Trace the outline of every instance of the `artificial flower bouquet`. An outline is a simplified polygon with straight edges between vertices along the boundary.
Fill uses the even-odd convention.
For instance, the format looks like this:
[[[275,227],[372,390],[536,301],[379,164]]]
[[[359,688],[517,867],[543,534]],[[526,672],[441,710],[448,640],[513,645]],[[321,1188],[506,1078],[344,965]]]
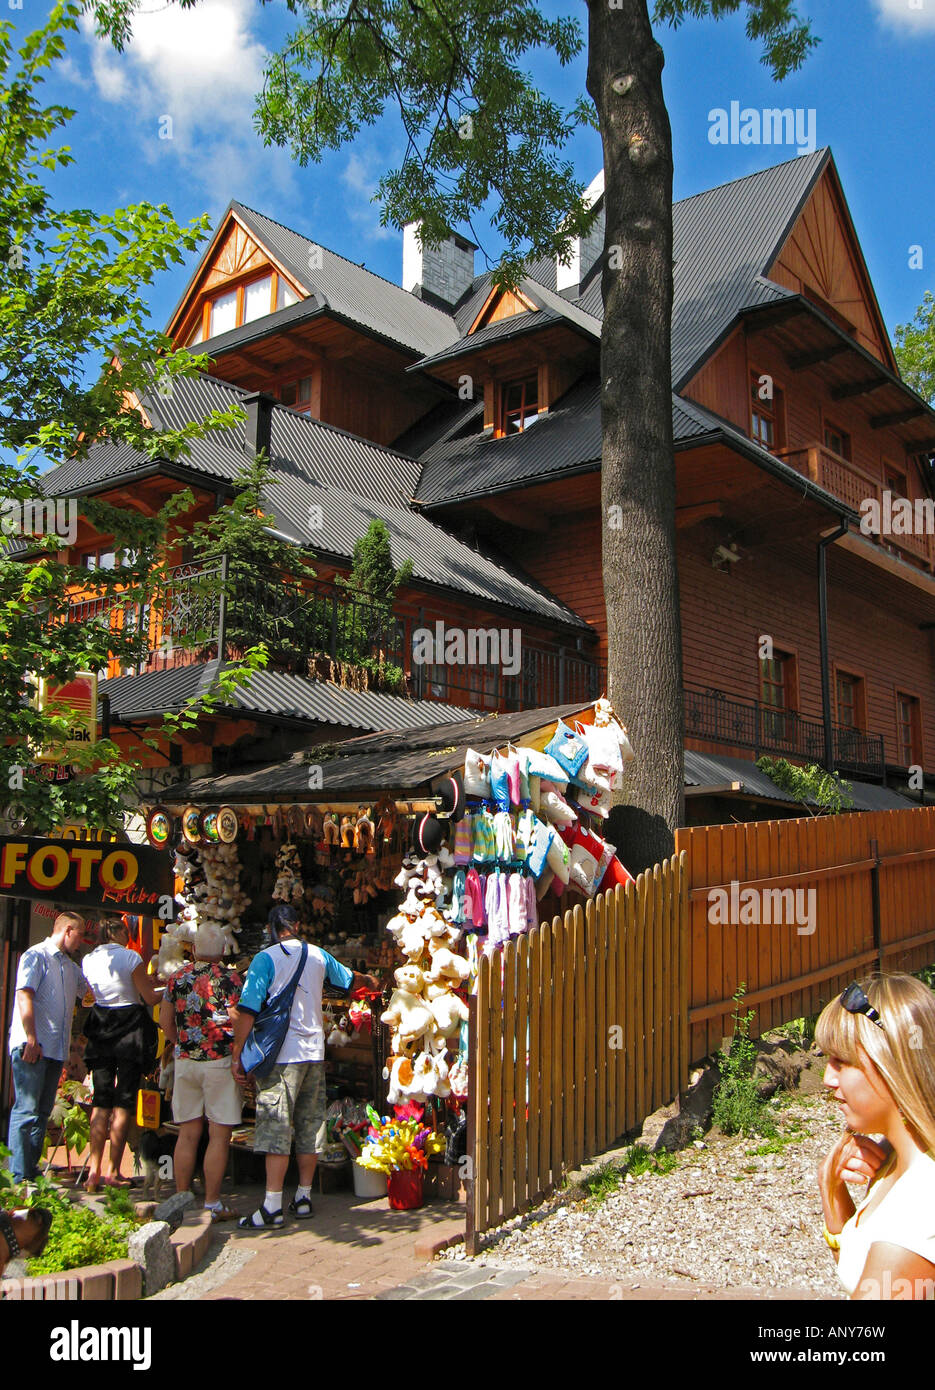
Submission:
[[[416,1106],[397,1108],[410,1113],[393,1118],[381,1116],[369,1105],[367,1111],[370,1124],[368,1135],[361,1153],[356,1161],[361,1167],[390,1175],[395,1172],[427,1169],[429,1155],[444,1152],[446,1138],[422,1123],[422,1110]]]

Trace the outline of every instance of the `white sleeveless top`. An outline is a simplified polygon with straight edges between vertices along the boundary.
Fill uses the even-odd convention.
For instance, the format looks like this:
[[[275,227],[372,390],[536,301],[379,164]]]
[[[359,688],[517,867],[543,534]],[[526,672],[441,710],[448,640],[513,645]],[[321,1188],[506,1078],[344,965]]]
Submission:
[[[858,1288],[871,1246],[875,1243],[884,1243],[902,1247],[935,1265],[935,1160],[920,1152],[907,1170],[880,1199],[873,1187],[839,1234],[840,1247],[837,1274],[850,1295]],[[897,1279],[891,1279],[891,1288],[881,1288],[877,1296],[886,1299],[907,1294]],[[935,1300],[935,1269],[930,1280],[923,1287],[919,1296]]]

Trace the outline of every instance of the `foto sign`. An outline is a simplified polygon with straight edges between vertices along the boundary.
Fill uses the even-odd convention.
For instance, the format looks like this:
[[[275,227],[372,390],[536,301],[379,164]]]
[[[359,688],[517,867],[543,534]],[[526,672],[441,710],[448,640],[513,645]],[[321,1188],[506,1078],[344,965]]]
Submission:
[[[97,709],[98,705],[98,679],[95,672],[79,672],[69,681],[61,683],[45,676],[39,680],[38,707],[41,711],[50,711],[57,714],[67,714],[69,721],[69,731],[66,738],[36,752],[37,762],[68,762],[71,751],[92,746],[97,741],[98,733]]]
[[[100,843],[57,840],[17,836],[0,836],[0,895],[91,909],[111,908],[134,909],[142,915],[154,915],[161,897],[173,895],[171,856],[151,848],[125,843]]]

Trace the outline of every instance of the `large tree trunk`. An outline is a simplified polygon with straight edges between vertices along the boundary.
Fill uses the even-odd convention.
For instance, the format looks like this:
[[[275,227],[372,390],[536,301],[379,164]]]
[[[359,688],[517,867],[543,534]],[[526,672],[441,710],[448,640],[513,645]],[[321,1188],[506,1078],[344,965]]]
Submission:
[[[622,859],[635,872],[672,854],[674,828],[681,823],[684,803],[681,637],[675,542],[675,471],[672,434],[671,360],[672,256],[672,164],[671,131],[662,91],[663,54],[652,33],[646,0],[589,0],[589,90],[599,113],[604,152],[606,230],[603,290],[605,309],[601,348],[603,568],[608,631],[609,697],[629,730],[636,758],[627,772],[622,804],[613,809],[608,829]]]

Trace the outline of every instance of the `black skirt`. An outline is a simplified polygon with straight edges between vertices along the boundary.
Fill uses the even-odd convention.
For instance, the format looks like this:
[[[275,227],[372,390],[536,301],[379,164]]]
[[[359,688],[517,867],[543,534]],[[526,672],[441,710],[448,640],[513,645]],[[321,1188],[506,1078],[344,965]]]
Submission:
[[[143,1004],[108,1008],[95,1004],[90,1010],[84,1030],[87,1041],[84,1054],[85,1064],[92,1068],[96,1065],[113,1061],[138,1064],[144,1073],[150,1071],[155,1064],[158,1041],[157,1026]]]

